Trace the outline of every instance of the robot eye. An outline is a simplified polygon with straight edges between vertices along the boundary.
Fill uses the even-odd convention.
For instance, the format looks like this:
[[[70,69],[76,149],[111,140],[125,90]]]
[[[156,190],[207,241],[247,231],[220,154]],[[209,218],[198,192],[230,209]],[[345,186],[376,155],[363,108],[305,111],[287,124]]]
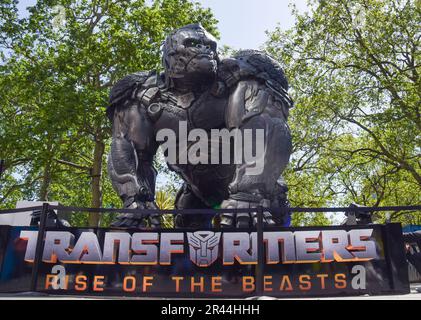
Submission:
[[[201,43],[197,40],[193,39],[187,39],[184,44],[185,44],[186,47],[195,47],[199,45]]]
[[[206,48],[212,50],[212,51],[216,51],[216,43],[212,42],[208,42],[207,44],[206,42]]]

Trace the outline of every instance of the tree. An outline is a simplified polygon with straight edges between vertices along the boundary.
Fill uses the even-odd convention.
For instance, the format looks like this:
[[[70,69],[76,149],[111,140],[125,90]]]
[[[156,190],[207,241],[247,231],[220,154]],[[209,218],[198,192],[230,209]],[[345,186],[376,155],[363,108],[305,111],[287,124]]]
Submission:
[[[104,168],[110,137],[110,124],[105,115],[109,90],[116,81],[127,74],[141,70],[160,69],[160,46],[166,34],[171,30],[189,23],[200,22],[217,37],[216,21],[209,9],[204,9],[198,4],[185,0],[155,0],[149,5],[144,0],[122,1],[100,0],[89,1],[83,0],[39,0],[34,7],[29,8],[29,18],[19,19],[16,13],[16,1],[7,1],[1,5],[1,21],[7,21],[1,29],[2,60],[1,64],[0,95],[6,106],[1,110],[0,129],[2,136],[0,143],[0,158],[6,159],[6,170],[0,193],[0,206],[9,206],[18,198],[30,194],[29,199],[56,200],[64,204],[96,207],[105,206],[120,206],[119,201],[112,189]],[[91,215],[89,224],[98,225],[99,215]],[[58,15],[66,18],[61,21],[57,20]]]
[[[278,28],[269,34],[267,49],[273,56],[284,62],[286,71],[291,83],[296,105],[291,111],[291,127],[293,132],[294,148],[293,161],[285,177],[290,185],[292,203],[302,205],[348,205],[351,201],[370,206],[391,205],[407,205],[419,203],[419,192],[421,184],[420,141],[421,136],[420,99],[421,94],[420,71],[420,32],[419,23],[421,16],[419,2],[412,0],[398,1],[354,0],[309,1],[310,13],[299,14],[295,9],[296,25],[285,33]],[[404,219],[406,212],[394,212],[394,217]]]

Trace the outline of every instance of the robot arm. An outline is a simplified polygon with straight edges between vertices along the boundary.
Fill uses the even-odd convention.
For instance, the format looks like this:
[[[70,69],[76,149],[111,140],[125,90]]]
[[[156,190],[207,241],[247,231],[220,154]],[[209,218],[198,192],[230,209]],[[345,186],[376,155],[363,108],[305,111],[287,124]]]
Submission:
[[[153,133],[153,128],[147,116],[144,108],[140,107],[134,102],[132,106],[121,108],[115,108],[113,116],[113,134],[110,154],[108,160],[108,171],[114,188],[124,203],[124,207],[132,209],[155,208],[154,201],[156,171],[153,167],[152,162],[157,149]],[[113,225],[120,227],[140,227],[145,226],[144,218],[149,218],[151,225],[155,226],[159,226],[159,217],[156,215],[139,217],[132,214],[121,214]]]
[[[230,129],[239,129],[242,134],[243,155],[241,163],[237,165],[234,178],[229,187],[230,197],[222,203],[222,208],[253,208],[259,206],[270,207],[272,202],[278,195],[274,194],[274,190],[279,190],[275,186],[280,175],[287,165],[292,148],[291,138],[282,102],[273,91],[261,82],[253,80],[239,81],[230,97],[226,115],[226,123]],[[240,214],[222,214],[221,219],[221,226],[249,227],[251,221],[254,225],[257,221],[256,212],[250,215],[238,213]],[[270,214],[265,212],[265,219],[267,224],[273,224]]]

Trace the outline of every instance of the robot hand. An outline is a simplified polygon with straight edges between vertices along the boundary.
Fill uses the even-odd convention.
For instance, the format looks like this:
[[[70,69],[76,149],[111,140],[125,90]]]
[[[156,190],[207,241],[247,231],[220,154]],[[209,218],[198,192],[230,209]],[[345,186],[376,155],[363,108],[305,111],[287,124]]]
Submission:
[[[148,214],[144,214],[140,213],[139,214],[129,213],[121,213],[117,218],[112,224],[113,227],[134,228],[144,228],[148,226],[148,225],[153,228],[161,228],[161,221],[159,213]],[[158,209],[157,205],[153,202],[145,201],[147,202],[139,201],[134,201],[129,205],[124,207],[127,209]]]
[[[220,216],[220,224],[222,228],[232,227],[241,228],[248,228],[252,226],[256,226],[258,222],[257,212],[253,212],[249,213],[222,213]],[[229,199],[222,202],[221,207],[223,209],[231,209],[252,208],[256,208],[259,206],[269,207],[270,203],[269,200],[263,200],[260,202],[252,202],[237,200],[229,198]],[[272,218],[272,215],[268,212],[264,210],[263,217],[263,221],[265,225],[276,225]]]

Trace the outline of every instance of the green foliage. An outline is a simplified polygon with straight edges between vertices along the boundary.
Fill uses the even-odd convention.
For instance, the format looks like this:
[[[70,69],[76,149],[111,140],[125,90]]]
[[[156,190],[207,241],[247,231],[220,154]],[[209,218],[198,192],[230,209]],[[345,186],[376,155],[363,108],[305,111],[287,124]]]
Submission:
[[[29,8],[30,16],[19,20],[16,7],[17,1],[8,0],[0,3],[0,98],[2,105],[0,112],[0,159],[6,159],[6,170],[2,178],[0,193],[0,207],[13,207],[17,199],[28,199],[55,200],[65,205],[119,207],[121,203],[112,188],[106,173],[106,157],[110,140],[110,124],[105,115],[109,90],[116,81],[127,74],[141,70],[160,69],[160,46],[167,32],[189,23],[200,22],[217,37],[216,22],[209,9],[204,9],[198,4],[185,0],[156,0],[151,3],[143,0],[125,1],[95,0],[39,0],[34,7]],[[77,224],[86,224],[87,215],[74,218]],[[89,221],[98,224],[98,216]],[[60,20],[59,14],[66,18]]]
[[[18,200],[55,200],[65,205],[115,207],[122,206],[107,177],[105,165],[110,143],[110,124],[105,115],[109,90],[116,81],[127,74],[141,70],[160,69],[160,46],[167,32],[188,23],[200,22],[217,37],[216,22],[210,10],[186,0],[124,1],[98,0],[39,0],[27,18],[18,18],[16,0],[3,0],[0,5],[0,159],[6,159],[6,170],[0,182],[0,208],[12,208]],[[351,202],[375,206],[416,204],[420,202],[421,168],[420,159],[420,27],[421,14],[419,2],[412,0],[357,0],[352,2],[342,0],[318,1],[312,0],[310,14],[299,14],[295,10],[296,24],[290,31],[276,30],[268,34],[267,51],[285,64],[296,106],[291,110],[290,125],[293,133],[294,151],[291,164],[285,174],[292,206],[317,206],[347,205]],[[173,200],[177,186],[176,178],[163,166],[162,159],[156,162],[159,171],[165,174],[163,191],[158,193],[158,202],[165,207]],[[295,214],[293,225],[328,224],[330,218],[322,214]],[[421,214],[409,216],[407,212],[391,212],[392,220],[421,224]],[[98,224],[98,218],[85,213],[71,217],[73,225]],[[114,216],[107,214],[99,222],[106,226]],[[222,54],[232,55],[232,48],[221,48]]]
[[[156,194],[155,202],[159,209],[165,210],[169,210],[174,209],[175,195],[174,191],[170,188],[164,188],[164,189],[157,191]],[[163,215],[162,218],[162,223],[163,227],[168,228],[173,228],[174,226],[174,216],[172,215]]]
[[[290,125],[293,133],[294,151],[292,162],[286,176],[290,189],[291,202],[297,206],[347,205],[352,202],[370,206],[407,205],[420,203],[421,170],[420,157],[420,131],[421,127],[420,108],[421,84],[419,76],[420,68],[420,8],[414,0],[398,1],[359,0],[353,1],[332,0],[328,1],[310,1],[310,13],[300,15],[295,9],[296,24],[291,30],[284,32],[278,29],[268,35],[267,50],[285,64],[285,68],[291,84],[296,106],[291,111]],[[392,220],[408,222],[406,212],[392,212]],[[420,212],[414,216],[420,223]]]

